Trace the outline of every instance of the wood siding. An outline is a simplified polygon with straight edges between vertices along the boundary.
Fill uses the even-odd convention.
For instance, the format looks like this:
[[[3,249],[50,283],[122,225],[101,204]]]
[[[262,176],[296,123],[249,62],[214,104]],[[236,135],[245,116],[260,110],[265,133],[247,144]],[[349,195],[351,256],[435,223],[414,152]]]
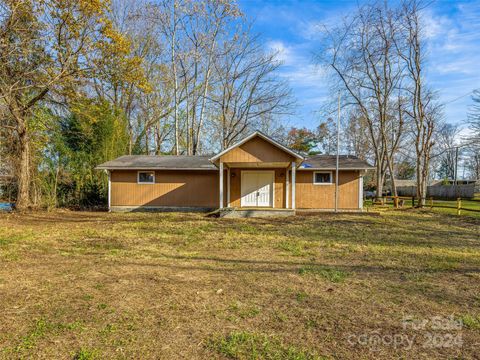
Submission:
[[[111,206],[161,206],[184,207],[218,207],[219,201],[219,181],[218,172],[214,171],[155,171],[155,184],[137,184],[137,171],[130,170],[126,171],[117,170],[112,172],[111,179]]]
[[[137,171],[127,170],[123,171],[117,170],[112,172],[111,179],[111,206],[160,206],[183,207],[205,207],[218,208],[219,196],[218,172],[212,171],[155,171],[155,184],[137,184]],[[313,171],[296,171],[296,209],[333,209],[335,185],[313,185]],[[358,209],[359,183],[359,171],[340,171],[340,178],[339,209]],[[285,201],[286,169],[282,168],[269,169],[275,171],[274,184],[274,208],[285,208]],[[234,207],[241,207],[241,170],[253,171],[251,168],[231,168],[230,173],[230,205]],[[227,206],[227,170],[224,174],[224,205]],[[291,173],[290,175],[289,203],[291,206]],[[335,183],[335,172],[331,174]]]
[[[332,171],[332,180],[333,184],[329,185],[315,185],[313,182],[313,175],[314,171],[296,171],[296,209],[334,209],[335,205],[335,171]],[[339,209],[359,209],[359,171],[339,171]]]
[[[227,153],[220,157],[220,161],[234,163],[247,163],[264,162],[268,163],[283,162],[290,162],[295,161],[294,157],[263,139],[259,137],[256,137],[233,149]]]

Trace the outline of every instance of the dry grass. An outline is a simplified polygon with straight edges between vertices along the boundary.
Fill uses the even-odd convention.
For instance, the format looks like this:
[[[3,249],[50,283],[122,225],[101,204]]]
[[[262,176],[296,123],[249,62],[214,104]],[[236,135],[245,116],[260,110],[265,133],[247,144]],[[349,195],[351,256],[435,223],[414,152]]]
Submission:
[[[82,359],[105,358],[258,358],[271,359],[364,358],[475,358],[480,344],[480,220],[472,218],[404,211],[385,213],[379,216],[346,214],[309,216],[275,220],[259,219],[210,219],[198,214],[122,214],[63,212],[0,215],[0,358]],[[403,318],[425,319],[451,315],[465,324],[453,334],[460,334],[463,345],[424,347],[428,331],[402,327]],[[349,342],[349,335],[374,334],[386,335],[401,334],[415,339],[412,349],[383,343],[375,348]],[[443,336],[446,331],[435,330],[434,334]]]

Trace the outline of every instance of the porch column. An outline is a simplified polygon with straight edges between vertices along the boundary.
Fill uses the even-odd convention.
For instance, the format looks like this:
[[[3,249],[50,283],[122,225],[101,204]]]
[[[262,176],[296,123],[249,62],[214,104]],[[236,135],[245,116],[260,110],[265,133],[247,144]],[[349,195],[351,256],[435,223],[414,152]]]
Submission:
[[[108,211],[111,211],[111,171],[109,170],[105,170],[107,174],[108,180]]]
[[[230,189],[231,185],[230,184],[231,180],[231,176],[230,167],[228,167],[227,170],[227,207],[230,207]]]
[[[224,190],[224,181],[223,183],[224,169],[223,162],[220,162],[219,165],[219,207],[221,210],[224,206],[224,200],[223,202],[224,196],[223,192]]]
[[[296,208],[295,202],[296,186],[296,163],[294,162],[292,162],[292,195],[291,193],[292,199],[291,203],[291,208],[294,209]]]
[[[286,198],[285,206],[288,210],[289,206],[289,170],[287,166],[286,173],[286,192],[285,190]]]
[[[359,190],[358,188],[359,196],[358,201],[359,205],[359,209],[363,209],[363,174],[364,173],[360,172],[359,181]]]

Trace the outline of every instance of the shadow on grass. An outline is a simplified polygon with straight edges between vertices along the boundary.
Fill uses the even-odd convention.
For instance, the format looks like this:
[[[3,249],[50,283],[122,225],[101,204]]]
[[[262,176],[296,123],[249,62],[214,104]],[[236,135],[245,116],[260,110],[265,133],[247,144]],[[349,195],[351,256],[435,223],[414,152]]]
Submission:
[[[242,259],[234,259],[214,257],[192,256],[170,255],[163,254],[158,258],[163,258],[184,261],[189,261],[194,263],[205,262],[211,262],[235,266],[231,268],[220,267],[216,268],[209,266],[166,264],[139,262],[125,262],[119,261],[118,263],[123,265],[146,266],[151,267],[168,268],[180,270],[195,270],[221,272],[226,272],[291,273],[299,273],[302,267],[307,267],[330,268],[348,272],[361,273],[365,273],[371,275],[379,275],[383,276],[387,273],[407,273],[412,272],[435,273],[467,274],[472,273],[480,273],[480,267],[444,268],[439,268],[419,267],[415,268],[400,266],[377,266],[358,264],[360,265],[346,265],[315,262],[276,261],[264,260]],[[243,267],[237,265],[248,265]],[[275,265],[275,267],[270,266]]]

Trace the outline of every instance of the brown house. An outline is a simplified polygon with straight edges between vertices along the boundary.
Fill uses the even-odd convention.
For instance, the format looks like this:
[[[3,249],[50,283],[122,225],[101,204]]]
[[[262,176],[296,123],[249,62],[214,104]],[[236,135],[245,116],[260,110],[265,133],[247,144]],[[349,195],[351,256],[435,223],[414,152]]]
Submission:
[[[239,210],[266,209],[284,210],[309,209],[329,210],[335,208],[335,178],[336,156],[318,155],[306,158],[257,131],[244,139],[213,157],[201,156],[124,156],[100,165],[96,168],[106,170],[109,175],[109,209],[113,211],[129,211],[137,209],[180,210],[203,210],[223,208],[235,208]],[[339,156],[339,185],[338,208],[345,210],[358,210],[363,208],[363,174],[372,167],[367,163],[352,156]]]

